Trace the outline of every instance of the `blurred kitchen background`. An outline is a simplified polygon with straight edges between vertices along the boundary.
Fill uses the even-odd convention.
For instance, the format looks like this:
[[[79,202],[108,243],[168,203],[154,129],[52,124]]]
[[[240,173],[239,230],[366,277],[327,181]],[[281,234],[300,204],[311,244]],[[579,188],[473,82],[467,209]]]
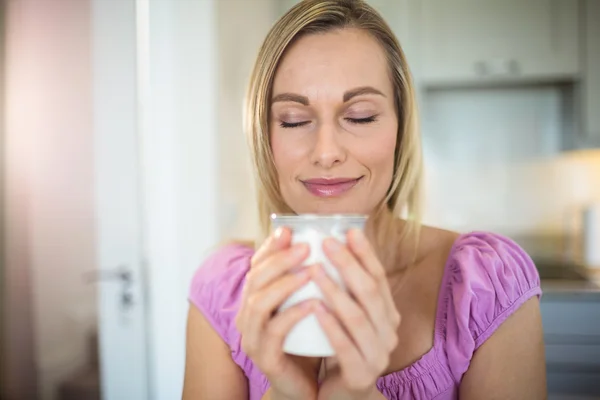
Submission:
[[[270,26],[296,0],[1,0],[0,118],[2,137],[0,308],[0,400],[97,400],[178,399],[182,386],[187,287],[195,269],[214,246],[229,238],[253,239],[256,223],[249,159],[242,129],[242,103],[248,76],[259,46]],[[421,112],[426,171],[426,223],[460,231],[493,230],[515,239],[532,255],[541,274],[545,293],[542,302],[550,394],[553,399],[600,398],[600,119],[600,0],[371,0],[400,38],[414,75]]]

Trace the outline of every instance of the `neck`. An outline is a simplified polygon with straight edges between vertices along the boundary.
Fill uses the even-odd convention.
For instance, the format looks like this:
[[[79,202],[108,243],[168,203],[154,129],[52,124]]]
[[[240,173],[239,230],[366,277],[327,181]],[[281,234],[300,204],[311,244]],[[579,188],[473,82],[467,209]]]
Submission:
[[[404,270],[413,263],[416,258],[417,240],[419,232],[411,229],[410,223],[393,214],[387,207],[383,207],[376,212],[370,215],[365,228],[365,233],[372,245],[380,261],[388,273],[394,273]]]

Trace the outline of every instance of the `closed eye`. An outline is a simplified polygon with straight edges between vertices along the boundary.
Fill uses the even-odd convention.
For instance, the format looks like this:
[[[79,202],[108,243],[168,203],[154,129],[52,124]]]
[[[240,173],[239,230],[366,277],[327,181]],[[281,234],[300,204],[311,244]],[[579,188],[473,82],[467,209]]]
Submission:
[[[364,118],[345,118],[345,120],[351,123],[356,124],[367,124],[376,121],[376,115]],[[283,128],[295,128],[299,127],[304,126],[310,123],[310,121],[293,122],[293,123],[281,121],[280,126]]]
[[[311,122],[309,121],[305,121],[290,123],[283,121],[281,121],[280,126],[283,128],[294,128],[303,126]]]
[[[374,115],[369,117],[363,118],[358,118],[360,119],[354,118],[345,118],[345,120],[351,123],[356,124],[367,124],[376,121],[376,115]]]

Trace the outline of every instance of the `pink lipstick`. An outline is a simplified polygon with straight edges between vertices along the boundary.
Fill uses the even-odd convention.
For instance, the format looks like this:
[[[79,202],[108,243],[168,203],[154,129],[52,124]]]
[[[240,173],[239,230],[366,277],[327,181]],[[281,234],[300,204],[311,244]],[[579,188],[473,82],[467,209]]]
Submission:
[[[334,197],[339,196],[353,188],[363,177],[358,178],[319,178],[302,180],[302,182],[310,193],[319,197]]]

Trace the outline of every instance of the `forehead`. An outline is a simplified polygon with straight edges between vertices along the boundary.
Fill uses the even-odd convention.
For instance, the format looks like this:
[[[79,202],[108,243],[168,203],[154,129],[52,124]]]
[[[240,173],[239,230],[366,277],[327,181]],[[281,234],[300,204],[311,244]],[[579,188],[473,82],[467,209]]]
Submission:
[[[312,34],[303,36],[289,47],[280,63],[274,80],[273,93],[290,92],[298,93],[310,97],[319,96],[327,93],[337,96],[341,92],[355,87],[372,86],[391,96],[393,91],[386,56],[379,42],[366,31],[357,29],[347,28],[324,33]]]

